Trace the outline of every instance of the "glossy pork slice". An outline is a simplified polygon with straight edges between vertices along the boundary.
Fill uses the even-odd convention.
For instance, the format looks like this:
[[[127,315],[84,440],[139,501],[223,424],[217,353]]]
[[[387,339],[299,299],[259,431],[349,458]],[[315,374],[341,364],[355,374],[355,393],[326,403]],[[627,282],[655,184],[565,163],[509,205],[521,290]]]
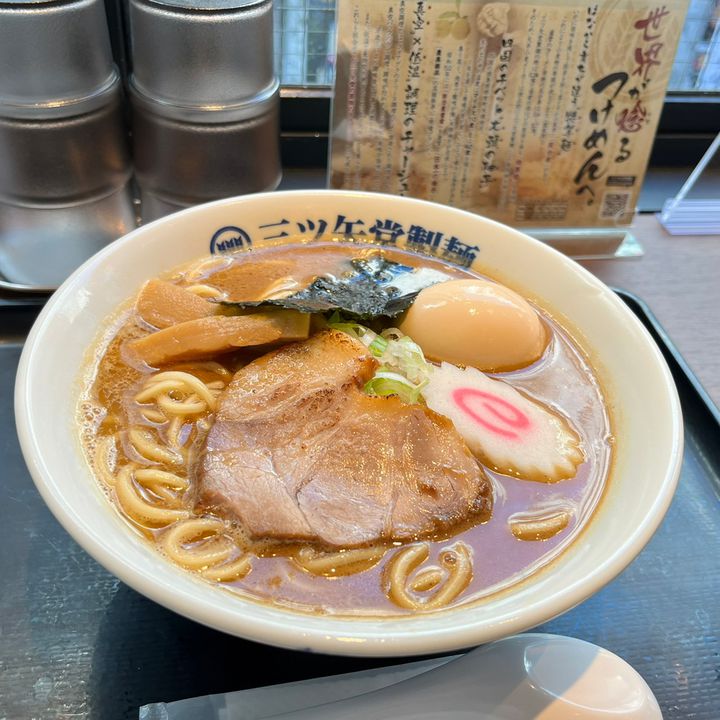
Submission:
[[[420,405],[406,405],[396,398],[369,398],[361,389],[378,365],[363,345],[339,331],[325,331],[304,342],[289,345],[262,357],[240,370],[220,398],[216,419],[199,466],[200,504],[239,520],[251,537],[311,541],[330,547],[352,547],[380,541],[407,540],[446,532],[453,526],[467,521],[478,522],[488,519],[492,503],[490,483],[449,421]]]

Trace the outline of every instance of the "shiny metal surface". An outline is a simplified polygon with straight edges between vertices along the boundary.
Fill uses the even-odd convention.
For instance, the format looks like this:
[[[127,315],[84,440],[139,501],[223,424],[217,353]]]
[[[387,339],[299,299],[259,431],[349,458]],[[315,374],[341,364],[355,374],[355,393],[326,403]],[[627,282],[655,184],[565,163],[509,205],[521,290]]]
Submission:
[[[170,103],[144,94],[138,87],[134,75],[128,81],[134,105],[142,108],[147,112],[169,118],[186,122],[195,122],[203,124],[214,123],[227,123],[253,119],[263,114],[271,109],[277,101],[277,96],[279,92],[279,80],[275,77],[272,83],[259,93],[255,95],[233,103],[217,103],[201,105],[193,105]]]
[[[53,291],[82,263],[106,245],[130,231],[136,226],[136,215],[131,187],[127,184],[110,193],[71,204],[61,205],[49,204],[19,205],[0,202],[0,288],[7,290]]]
[[[181,202],[177,200],[171,200],[164,198],[157,194],[139,187],[140,213],[143,223],[146,224],[167,215],[192,207],[195,204],[191,202]]]
[[[134,79],[137,89],[145,95],[162,102],[184,106],[231,105],[263,92],[274,83],[272,31],[272,0],[179,0],[156,2],[145,0],[130,0],[129,8]]]
[[[132,229],[137,222],[129,182],[132,170],[123,117],[121,82],[112,55],[103,0],[0,0],[0,289],[12,291],[37,291],[55,289],[77,266],[109,242]]]
[[[47,117],[61,117],[86,112],[101,103],[97,98],[114,80],[116,72],[112,62],[110,42],[104,7],[102,0],[40,0],[36,2],[23,2],[0,0],[0,115],[18,118]]]
[[[206,201],[202,200],[180,200],[175,198],[169,199],[151,191],[139,187],[140,211],[142,223],[146,224],[165,216],[181,211]],[[272,191],[277,189],[280,179],[277,180],[267,187],[253,192],[259,192]]]
[[[104,106],[90,112],[71,117],[33,120],[0,117],[0,199],[13,203],[71,201],[110,192],[127,182],[131,173],[131,166],[122,114],[120,85],[118,79],[104,95]]]
[[[134,156],[136,176],[143,193],[161,198],[164,204],[175,209],[218,198],[267,190],[276,187],[281,177],[278,118],[279,110],[277,93],[259,108],[262,112],[253,118],[239,122],[221,123],[183,122],[148,111],[147,103],[138,104],[133,96],[133,118]]]

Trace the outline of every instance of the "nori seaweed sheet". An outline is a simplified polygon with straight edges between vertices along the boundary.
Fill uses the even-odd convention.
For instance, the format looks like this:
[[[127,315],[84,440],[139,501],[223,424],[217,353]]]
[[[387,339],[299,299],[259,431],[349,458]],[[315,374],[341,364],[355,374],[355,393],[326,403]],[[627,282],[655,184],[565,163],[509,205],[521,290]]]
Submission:
[[[445,273],[425,268],[413,268],[377,255],[367,258],[358,258],[351,260],[352,270],[339,277],[329,276],[318,276],[307,288],[284,297],[252,302],[217,301],[224,305],[236,307],[257,307],[270,305],[310,313],[323,313],[337,310],[344,314],[364,319],[382,316],[396,316],[408,308],[421,290],[434,284],[451,279]]]

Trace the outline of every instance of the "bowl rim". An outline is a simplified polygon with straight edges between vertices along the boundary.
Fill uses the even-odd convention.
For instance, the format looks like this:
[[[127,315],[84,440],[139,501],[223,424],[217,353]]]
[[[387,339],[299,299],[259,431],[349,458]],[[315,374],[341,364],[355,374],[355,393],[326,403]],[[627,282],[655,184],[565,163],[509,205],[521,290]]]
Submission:
[[[132,588],[163,606],[209,627],[247,639],[285,648],[309,650],[331,654],[375,657],[424,654],[451,651],[506,637],[546,622],[578,605],[622,572],[646,545],[660,524],[669,506],[677,486],[683,454],[683,423],[678,393],[666,362],[646,328],[610,289],[587,270],[556,250],[520,231],[479,215],[424,200],[357,191],[329,190],[293,190],[227,198],[196,206],[137,228],[92,256],[69,277],[52,296],[38,316],[25,342],[18,367],[15,388],[15,418],[21,449],[32,478],[44,501],[65,530],[102,566]],[[34,349],[39,339],[82,277],[126,245],[147,234],[156,226],[206,212],[211,208],[240,205],[269,197],[281,203],[281,196],[312,197],[317,200],[318,195],[337,198],[356,196],[425,207],[430,206],[496,226],[536,244],[580,275],[624,314],[642,336],[663,377],[663,390],[671,408],[670,420],[673,442],[669,450],[670,462],[656,494],[641,523],[636,526],[620,546],[588,575],[579,578],[568,584],[560,602],[554,597],[538,600],[525,612],[498,618],[492,626],[465,621],[462,607],[444,612],[458,613],[458,620],[450,628],[422,629],[413,626],[416,620],[426,620],[430,615],[381,619],[384,628],[393,622],[393,632],[379,631],[363,617],[350,620],[344,617],[310,615],[249,600],[241,601],[251,611],[239,613],[234,603],[213,602],[227,593],[182,571],[191,580],[216,594],[200,604],[192,595],[140,572],[98,538],[65,501],[52,480],[53,473],[44,461],[42,446],[34,432],[28,395]],[[357,640],[349,643],[348,632]],[[473,603],[467,610],[481,606]]]

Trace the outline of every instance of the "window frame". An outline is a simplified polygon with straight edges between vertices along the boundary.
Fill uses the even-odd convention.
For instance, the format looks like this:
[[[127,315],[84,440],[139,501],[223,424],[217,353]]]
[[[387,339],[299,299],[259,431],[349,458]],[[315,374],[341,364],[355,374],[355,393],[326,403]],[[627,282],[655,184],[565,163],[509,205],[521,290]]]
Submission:
[[[665,99],[650,160],[650,167],[692,167],[697,164],[720,130],[720,93],[691,93],[669,92]]]

